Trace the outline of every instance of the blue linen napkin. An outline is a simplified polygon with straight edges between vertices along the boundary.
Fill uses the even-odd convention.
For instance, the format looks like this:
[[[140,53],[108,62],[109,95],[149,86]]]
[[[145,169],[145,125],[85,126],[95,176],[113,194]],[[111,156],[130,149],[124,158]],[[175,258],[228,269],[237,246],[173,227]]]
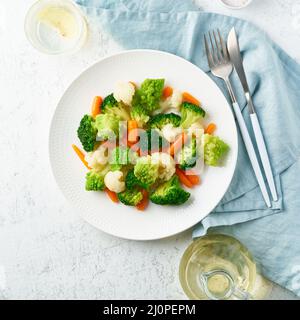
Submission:
[[[211,214],[200,222],[194,229],[193,237],[203,236],[212,226],[214,232],[220,232],[235,236],[250,249],[257,261],[262,265],[264,275],[270,279],[300,295],[300,211],[300,156],[300,66],[268,38],[266,34],[248,22],[231,17],[210,13],[202,12],[189,0],[163,0],[77,0],[77,3],[83,6],[87,13],[97,18],[102,28],[109,32],[114,39],[126,49],[147,48],[162,50],[177,54],[199,66],[204,72],[209,72],[202,41],[204,33],[211,29],[219,28],[225,36],[234,25],[238,33],[242,53],[250,87],[269,151],[280,201],[272,203],[272,208],[268,209],[265,205],[243,144],[239,135],[239,148],[238,163],[231,186],[220,203]],[[242,89],[234,73],[233,81],[238,100],[250,132],[251,128],[248,112]],[[227,95],[224,85],[221,81],[213,77],[223,91]]]

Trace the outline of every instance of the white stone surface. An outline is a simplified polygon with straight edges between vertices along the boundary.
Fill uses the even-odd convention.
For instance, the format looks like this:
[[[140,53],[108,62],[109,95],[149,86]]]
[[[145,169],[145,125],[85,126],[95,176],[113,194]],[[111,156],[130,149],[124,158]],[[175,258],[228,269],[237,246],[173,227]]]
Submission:
[[[80,219],[61,195],[55,183],[50,170],[47,144],[50,121],[58,101],[70,82],[84,69],[105,55],[118,51],[118,46],[94,26],[87,44],[79,53],[65,57],[46,56],[35,51],[26,40],[23,30],[24,17],[33,0],[13,0],[0,2],[0,148],[0,284],[0,299],[142,299],[185,299],[178,281],[178,266],[181,255],[191,241],[191,230],[165,240],[150,242],[135,242],[118,239],[98,231]],[[231,11],[226,9],[215,0],[197,0],[197,4],[203,9],[238,16],[252,21],[263,28],[292,56],[300,61],[300,0],[254,0],[251,6],[241,11]],[[278,289],[273,293],[272,298],[286,299],[289,295]]]

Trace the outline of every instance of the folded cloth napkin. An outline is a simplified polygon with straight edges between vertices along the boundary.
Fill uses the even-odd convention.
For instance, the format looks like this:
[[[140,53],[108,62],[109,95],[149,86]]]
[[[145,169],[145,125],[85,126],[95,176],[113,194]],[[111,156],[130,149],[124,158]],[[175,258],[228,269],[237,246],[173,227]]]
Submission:
[[[189,0],[184,1],[180,0],[167,1],[155,0],[77,0],[78,4],[82,5],[87,13],[96,16],[103,29],[110,33],[113,38],[126,49],[145,48],[157,49],[171,52],[188,59],[210,75],[203,46],[203,34],[209,30],[219,28],[225,36],[234,25],[237,30],[249,84],[270,155],[280,201],[272,203],[272,208],[267,210],[240,136],[238,162],[234,177],[229,189],[220,203],[211,214],[200,222],[194,229],[193,237],[203,236],[211,226],[216,231],[235,236],[248,247],[262,267],[264,275],[300,296],[300,142],[300,66],[268,38],[266,34],[248,22],[231,17],[210,13],[202,12]],[[235,74],[233,77],[233,82],[244,117],[251,133],[248,111],[242,89]],[[222,82],[213,77],[226,95],[227,93]]]

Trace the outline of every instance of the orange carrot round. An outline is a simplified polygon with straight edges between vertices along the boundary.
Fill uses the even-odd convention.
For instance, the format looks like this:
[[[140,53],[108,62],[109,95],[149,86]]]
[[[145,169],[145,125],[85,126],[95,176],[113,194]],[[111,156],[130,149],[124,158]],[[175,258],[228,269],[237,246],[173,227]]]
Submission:
[[[162,95],[164,99],[168,98],[169,97],[173,94],[173,88],[169,86],[168,86],[164,88],[163,91]]]
[[[186,176],[190,181],[193,185],[199,185],[200,183],[200,177],[197,175],[192,175],[186,174]]]
[[[188,135],[184,133],[182,133],[171,145],[169,149],[169,154],[173,156],[181,149],[186,142],[188,137]]]
[[[129,120],[127,124],[128,136],[128,141],[131,142],[136,142],[138,137],[138,124],[136,120]]]
[[[128,141],[128,146],[130,147],[131,151],[135,152],[139,152],[139,143],[133,143]]]
[[[178,168],[176,168],[176,173],[179,179],[182,184],[189,188],[193,188],[193,184],[192,183],[187,177],[183,171]]]
[[[107,194],[112,201],[116,203],[120,202],[119,201],[118,197],[116,193],[112,191],[107,188],[105,190]]]
[[[205,133],[209,134],[213,134],[216,129],[216,125],[217,124],[211,123],[206,127],[205,132]]]
[[[183,98],[183,102],[188,102],[196,105],[199,106],[201,105],[200,101],[187,92],[183,92],[182,97]]]
[[[143,195],[143,199],[136,205],[136,208],[141,211],[144,211],[147,207],[149,203],[149,196],[147,191],[146,190],[142,190]]]
[[[86,168],[90,170],[91,168],[89,167],[87,162],[86,162],[84,153],[75,145],[73,143],[72,147],[75,152],[78,156],[82,162],[86,167]]]
[[[92,104],[91,114],[94,118],[99,114],[101,113],[102,97],[98,96],[95,96]]]

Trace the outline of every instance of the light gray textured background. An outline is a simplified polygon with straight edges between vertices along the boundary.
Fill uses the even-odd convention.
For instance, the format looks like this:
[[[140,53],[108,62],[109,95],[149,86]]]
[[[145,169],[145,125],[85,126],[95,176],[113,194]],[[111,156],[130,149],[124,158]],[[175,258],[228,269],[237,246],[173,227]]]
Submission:
[[[0,156],[1,173],[0,178],[0,299],[149,299],[185,299],[178,281],[178,266],[181,255],[191,241],[191,231],[161,241],[149,242],[135,242],[118,239],[98,231],[80,219],[61,195],[50,172],[47,147],[49,124],[58,100],[72,80],[84,69],[106,54],[114,53],[120,49],[113,41],[93,24],[88,44],[78,53],[65,57],[54,57],[41,54],[33,49],[25,38],[23,30],[24,17],[33,0],[9,0],[0,3]],[[230,11],[221,6],[217,0],[197,0],[197,4],[203,9],[238,16],[252,21],[267,31],[289,54],[300,62],[300,0],[254,0],[250,7],[241,11]],[[274,289],[270,298],[277,299],[286,299],[292,296],[280,289]]]

